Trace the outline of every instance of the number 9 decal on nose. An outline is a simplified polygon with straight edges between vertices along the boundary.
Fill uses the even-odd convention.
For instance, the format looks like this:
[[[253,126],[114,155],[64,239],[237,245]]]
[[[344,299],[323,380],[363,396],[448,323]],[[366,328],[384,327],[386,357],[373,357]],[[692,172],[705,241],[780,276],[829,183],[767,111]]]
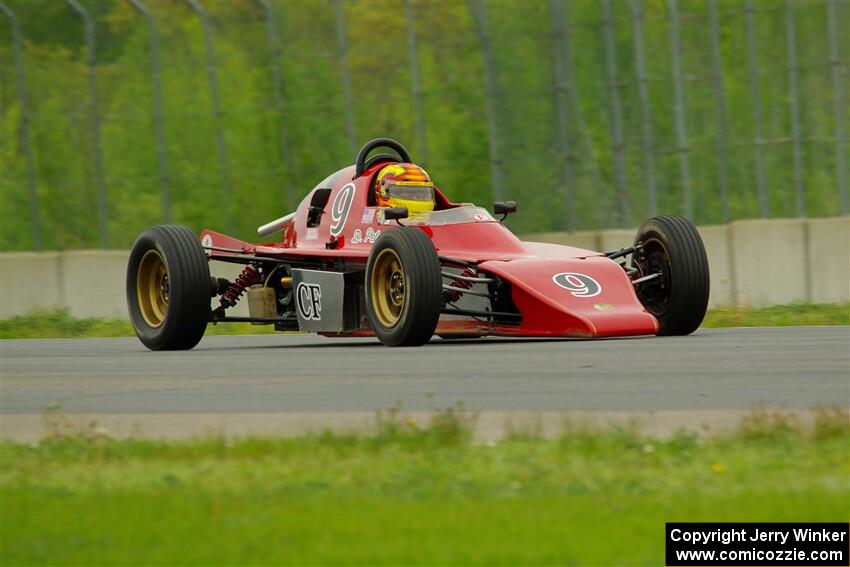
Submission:
[[[599,295],[602,290],[602,286],[593,278],[587,275],[579,273],[560,273],[553,276],[553,281],[559,286],[569,291],[574,297],[593,297]]]

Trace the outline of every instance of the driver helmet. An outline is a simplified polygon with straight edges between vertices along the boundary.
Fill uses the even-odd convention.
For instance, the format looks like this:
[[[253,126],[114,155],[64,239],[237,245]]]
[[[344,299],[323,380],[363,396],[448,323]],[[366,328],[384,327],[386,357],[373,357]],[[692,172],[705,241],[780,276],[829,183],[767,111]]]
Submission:
[[[375,188],[376,204],[381,207],[407,207],[410,218],[419,214],[433,211],[435,206],[434,193],[434,185],[426,171],[417,165],[409,163],[396,163],[382,168],[377,177]]]

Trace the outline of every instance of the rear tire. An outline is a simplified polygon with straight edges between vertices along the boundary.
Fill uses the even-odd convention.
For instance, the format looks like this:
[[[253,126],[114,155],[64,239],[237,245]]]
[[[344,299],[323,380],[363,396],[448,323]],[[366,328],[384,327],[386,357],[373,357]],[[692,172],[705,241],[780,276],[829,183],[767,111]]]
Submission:
[[[383,233],[376,241],[370,253],[365,276],[365,290],[366,308],[370,325],[381,342],[389,346],[420,346],[429,341],[436,329],[442,306],[442,279],[439,259],[431,241],[421,230],[411,227],[399,227]]]
[[[132,247],[128,264],[126,284],[126,294],[131,322],[140,341],[150,350],[185,350],[193,348],[203,337],[210,315],[210,277],[208,259],[197,237],[188,227],[176,225],[160,225],[146,230],[139,236]]]
[[[695,226],[687,219],[677,216],[660,216],[648,220],[638,231],[635,244],[643,244],[643,248],[633,256],[632,264],[639,269],[639,277],[661,272],[661,276],[637,286],[636,291],[644,307],[658,319],[660,326],[657,335],[688,335],[699,327],[705,316],[709,295],[710,283],[708,262],[703,242]]]

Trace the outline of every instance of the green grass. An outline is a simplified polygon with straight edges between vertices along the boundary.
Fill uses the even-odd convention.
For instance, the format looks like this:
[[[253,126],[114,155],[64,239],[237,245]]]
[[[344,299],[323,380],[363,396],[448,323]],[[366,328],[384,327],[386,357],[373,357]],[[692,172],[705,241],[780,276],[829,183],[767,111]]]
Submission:
[[[736,307],[728,307],[709,310],[703,323],[703,327],[738,327],[813,325],[850,325],[850,305],[818,304],[791,304],[755,309]]]
[[[213,438],[182,442],[104,439],[93,432],[48,439],[35,446],[2,443],[0,562],[4,565],[39,564],[543,564],[662,564],[665,521],[846,521],[849,515],[848,415],[842,410],[820,412],[813,430],[803,431],[785,416],[760,412],[746,419],[735,434],[707,439],[682,433],[663,440],[646,438],[624,429],[595,433],[573,428],[554,441],[520,436],[491,445],[472,444],[465,413],[440,412],[429,427],[419,428],[391,413],[369,435],[320,434],[291,439],[256,438],[233,441]]]
[[[61,310],[60,311],[42,312],[0,320],[0,339],[84,338],[125,337],[135,335],[129,319],[89,318],[76,318]],[[271,325],[252,325],[248,323],[228,323],[207,326],[206,335],[263,334],[274,333]]]
[[[0,320],[0,339],[55,338],[84,338],[133,336],[133,329],[127,319],[75,318],[62,311],[37,313]],[[705,328],[748,326],[833,325],[850,325],[850,306],[825,304],[793,304],[757,309],[734,307],[714,309],[709,311],[703,324]],[[272,326],[241,323],[228,323],[208,326],[206,335],[266,334],[274,332]]]

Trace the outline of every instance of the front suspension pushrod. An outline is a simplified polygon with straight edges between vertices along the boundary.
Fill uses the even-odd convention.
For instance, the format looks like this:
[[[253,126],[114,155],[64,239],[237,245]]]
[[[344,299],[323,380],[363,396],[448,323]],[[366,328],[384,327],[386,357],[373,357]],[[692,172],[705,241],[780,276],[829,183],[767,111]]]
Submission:
[[[633,246],[621,249],[616,251],[606,252],[605,256],[613,260],[627,255],[632,253],[637,250],[637,247]]]
[[[654,279],[662,275],[661,272],[657,272],[634,280],[632,280],[632,284],[635,285]]]
[[[522,320],[522,315],[517,313],[490,311],[482,311],[462,309],[452,308],[445,308],[441,310],[442,314],[492,318],[494,317],[512,319],[518,322]]]
[[[492,278],[476,277],[466,276],[458,274],[453,274],[449,272],[443,271],[441,273],[443,277],[454,280],[460,280],[475,283],[494,283],[497,281]]]
[[[441,289],[445,290],[459,293],[464,294],[474,295],[484,297],[490,297],[490,294],[488,292],[478,291],[473,291],[469,289],[451,285],[443,284]]]

